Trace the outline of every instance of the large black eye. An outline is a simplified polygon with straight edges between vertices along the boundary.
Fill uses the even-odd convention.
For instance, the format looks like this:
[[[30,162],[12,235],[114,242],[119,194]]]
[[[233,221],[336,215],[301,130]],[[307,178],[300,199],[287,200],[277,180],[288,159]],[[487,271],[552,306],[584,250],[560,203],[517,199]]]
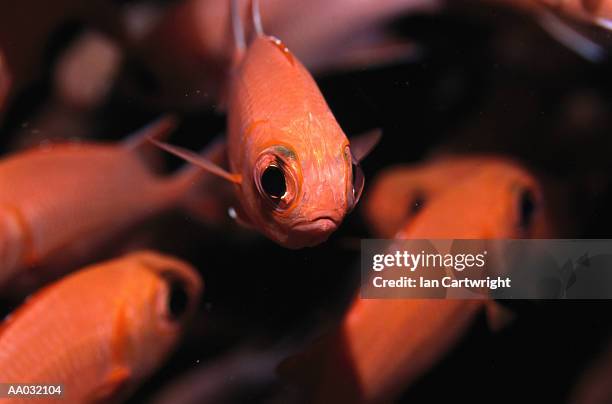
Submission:
[[[535,198],[532,192],[528,190],[524,190],[521,194],[519,200],[519,217],[520,215],[519,224],[523,230],[527,230],[531,226],[536,208]]]
[[[169,280],[169,292],[167,304],[168,306],[168,312],[172,320],[180,320],[184,316],[188,309],[189,305],[189,297],[184,283],[180,281],[176,280]]]
[[[408,209],[409,216],[412,216],[416,214],[422,209],[425,202],[425,197],[423,193],[421,192],[417,192],[412,198],[409,206]]]
[[[280,168],[274,165],[271,165],[266,168],[261,177],[261,185],[264,191],[270,198],[275,199],[279,199],[283,197],[287,191],[287,187],[284,173]]]

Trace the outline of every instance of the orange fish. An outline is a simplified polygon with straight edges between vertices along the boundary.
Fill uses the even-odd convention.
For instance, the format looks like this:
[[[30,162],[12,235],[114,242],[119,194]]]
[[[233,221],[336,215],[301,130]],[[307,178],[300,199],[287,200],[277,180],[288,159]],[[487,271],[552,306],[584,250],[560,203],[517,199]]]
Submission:
[[[44,264],[58,254],[64,257],[73,253],[91,252],[118,232],[139,221],[173,205],[188,191],[201,173],[197,167],[191,166],[174,176],[167,178],[158,177],[147,166],[142,158],[140,149],[149,143],[143,140],[149,136],[164,135],[174,126],[172,118],[164,118],[139,131],[122,144],[80,143],[51,145],[12,155],[0,161],[0,247],[0,285],[5,285],[7,280],[20,273],[23,269]]]
[[[362,206],[365,219],[373,233],[375,237],[389,238],[394,236],[402,225],[412,219],[435,198],[452,187],[459,181],[468,176],[483,170],[496,161],[504,161],[492,156],[469,156],[467,157],[447,157],[428,162],[415,165],[405,165],[387,168],[373,180]]]
[[[240,206],[236,206],[235,212],[240,221],[248,224],[283,246],[290,248],[313,246],[325,241],[359,200],[363,186],[363,176],[357,164],[374,146],[380,137],[378,132],[365,135],[351,145],[338,124],[311,75],[279,39],[263,34],[256,1],[252,11],[256,34],[253,40],[246,46],[236,0],[234,0],[232,14],[236,43],[236,52],[228,93],[228,148],[229,172],[186,150],[153,140],[158,146],[234,183]]]
[[[492,301],[484,300],[365,299],[357,298],[349,309],[340,327],[332,334],[325,337],[310,351],[288,361],[284,366],[289,377],[297,378],[314,392],[315,402],[384,402],[395,397],[433,365],[460,339],[477,313],[484,308],[488,310],[491,320],[500,325],[506,313]],[[489,164],[476,174],[461,181],[431,201],[397,234],[396,238],[417,239],[497,238],[540,237],[545,214],[538,184],[528,173],[516,165],[505,162],[497,162]],[[307,369],[305,375],[298,375],[299,370]]]
[[[164,359],[177,342],[185,322],[197,306],[202,288],[200,277],[194,269],[182,261],[152,252],[138,252],[110,261],[85,268],[39,291],[5,320],[0,327],[0,379],[4,383],[47,383],[63,385],[63,401],[73,403],[105,402],[124,398],[143,380],[162,364]]]

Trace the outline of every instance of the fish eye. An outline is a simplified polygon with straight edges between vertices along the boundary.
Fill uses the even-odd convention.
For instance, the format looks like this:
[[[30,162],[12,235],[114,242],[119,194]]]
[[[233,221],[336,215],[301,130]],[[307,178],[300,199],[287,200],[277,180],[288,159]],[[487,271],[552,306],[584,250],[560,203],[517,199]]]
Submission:
[[[536,209],[536,203],[534,193],[530,190],[523,190],[520,195],[518,203],[519,203],[518,209],[519,215],[519,225],[523,230],[527,230],[532,224]]]
[[[188,310],[189,306],[189,295],[185,283],[179,280],[174,279],[170,279],[166,282],[168,283],[167,310],[168,315],[172,321],[179,321],[184,317]]]
[[[256,188],[259,193],[263,198],[275,211],[279,212],[290,209],[294,206],[300,192],[301,176],[300,168],[295,154],[290,148],[280,145],[276,145],[266,149],[260,154],[255,163],[253,178]]]
[[[261,185],[265,193],[269,197],[273,200],[277,200],[282,198],[286,194],[287,190],[287,185],[284,173],[281,168],[275,165],[269,165],[264,171],[261,176]]]
[[[409,216],[413,216],[419,212],[420,211],[421,211],[426,201],[426,199],[423,193],[421,192],[417,192],[412,196],[410,206],[409,204],[408,210],[408,214]]]

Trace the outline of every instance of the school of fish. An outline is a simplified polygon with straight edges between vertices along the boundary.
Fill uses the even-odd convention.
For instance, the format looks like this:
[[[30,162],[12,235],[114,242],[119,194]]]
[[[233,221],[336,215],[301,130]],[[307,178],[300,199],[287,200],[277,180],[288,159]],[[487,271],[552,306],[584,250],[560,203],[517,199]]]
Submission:
[[[47,72],[42,71],[45,37],[74,17],[92,27],[58,66],[55,75],[59,83],[38,122],[53,129],[67,121],[82,140],[71,139],[72,134],[49,132],[50,143],[22,126],[15,152],[0,155],[0,297],[11,300],[13,309],[0,324],[0,383],[60,383],[65,403],[124,402],[165,363],[190,325],[203,321],[197,315],[203,289],[202,269],[165,253],[139,249],[128,253],[114,244],[139,225],[173,210],[213,217],[221,210],[237,224],[287,249],[313,248],[326,242],[351,214],[362,216],[372,237],[403,239],[474,239],[553,238],[559,235],[541,179],[522,162],[494,154],[440,155],[411,164],[389,167],[373,179],[366,190],[362,164],[385,138],[377,128],[354,136],[345,133],[311,73],[393,62],[412,55],[416,46],[382,30],[391,18],[418,10],[432,12],[445,7],[438,1],[415,0],[315,2],[307,7],[298,1],[183,0],[153,17],[137,9],[119,19],[120,9],[112,2],[98,0],[87,6],[72,0],[50,6],[39,0],[29,0],[23,4],[0,5],[0,125],[5,121],[19,92]],[[485,311],[493,331],[512,321],[512,312],[493,300],[362,299],[355,295],[338,324],[315,341],[279,363],[280,380],[300,390],[300,402],[333,403],[373,403],[393,401],[444,357],[464,336],[478,314]],[[102,106],[111,90],[169,111],[119,142],[99,141],[89,134],[93,111]],[[545,8],[571,19],[612,30],[612,1],[497,0],[535,14]],[[202,109],[212,106],[226,114],[226,133],[216,138],[204,128],[191,136],[211,140],[198,153],[167,139],[181,122],[171,111]],[[175,173],[160,174],[162,151],[184,160]],[[44,6],[33,24],[25,24],[28,8]],[[32,402],[24,397],[0,398],[0,402]],[[119,20],[134,21],[136,28],[122,26]],[[204,200],[196,197],[207,186]]]

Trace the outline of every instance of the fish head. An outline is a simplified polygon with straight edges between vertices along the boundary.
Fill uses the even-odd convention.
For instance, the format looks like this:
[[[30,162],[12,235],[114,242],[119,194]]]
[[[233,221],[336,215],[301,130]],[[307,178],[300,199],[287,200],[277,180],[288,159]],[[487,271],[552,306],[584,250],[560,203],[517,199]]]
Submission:
[[[477,172],[459,181],[442,194],[430,201],[416,217],[404,227],[398,236],[404,238],[462,238],[485,239],[508,238],[528,238],[541,237],[548,234],[547,212],[540,184],[531,174],[515,163],[501,159],[483,165],[478,168]]]
[[[463,179],[481,171],[480,167],[500,160],[496,157],[485,155],[471,155],[467,156],[444,156],[429,162],[412,165],[404,165],[387,168],[377,175],[370,187],[368,195],[363,205],[363,214],[366,221],[373,234],[377,237],[392,237],[402,226],[415,219],[419,213],[423,209],[432,201],[447,191],[452,189]]]
[[[323,243],[339,227],[347,213],[352,210],[358,200],[361,187],[354,188],[354,172],[348,140],[338,127],[339,133],[335,133],[331,136],[322,136],[310,133],[306,136],[284,136],[294,141],[283,141],[282,135],[276,138],[282,140],[264,143],[257,150],[250,166],[250,184],[244,184],[250,194],[246,200],[252,202],[244,207],[249,217],[266,235],[285,247],[298,249]]]
[[[375,178],[364,201],[363,208],[364,217],[373,234],[379,237],[392,237],[402,224],[412,220],[419,212],[431,197],[429,190],[429,179],[425,178],[421,169],[409,167],[396,167],[385,170]]]
[[[119,306],[123,312],[116,323],[116,335],[127,331],[126,339],[125,353],[131,358],[130,362],[136,374],[144,375],[156,368],[166,355],[174,346],[180,336],[186,322],[196,310],[202,290],[202,282],[197,272],[188,264],[180,260],[152,252],[145,251],[132,254],[127,257],[125,265],[136,265],[138,269],[137,275],[131,276],[132,281],[130,290],[125,293],[125,303]]]

